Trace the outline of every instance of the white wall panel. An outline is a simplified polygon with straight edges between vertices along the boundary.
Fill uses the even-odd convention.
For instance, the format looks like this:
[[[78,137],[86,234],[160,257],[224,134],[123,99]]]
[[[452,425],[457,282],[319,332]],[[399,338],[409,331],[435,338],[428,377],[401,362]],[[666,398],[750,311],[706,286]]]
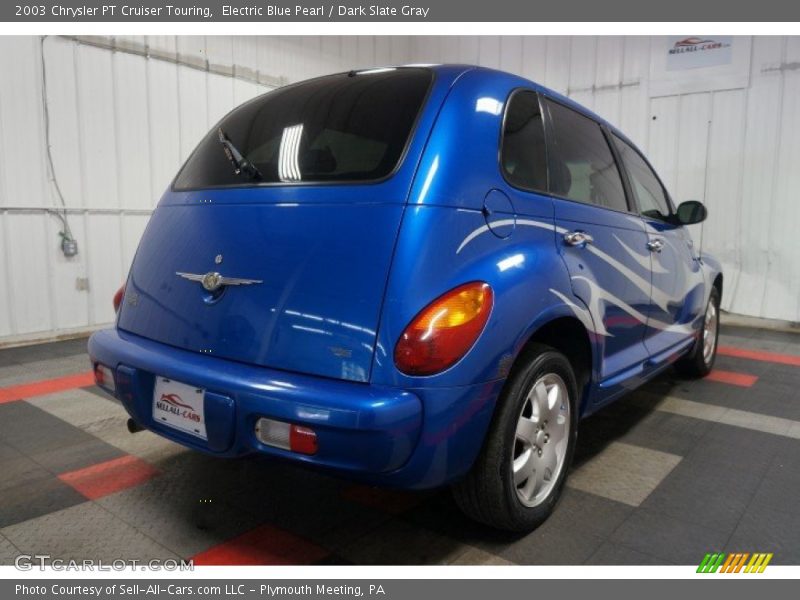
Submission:
[[[598,87],[617,86],[621,83],[622,77],[624,42],[625,38],[618,36],[605,36],[597,38],[596,51],[596,62],[595,85]]]
[[[500,38],[500,57],[499,68],[513,73],[523,73],[523,38],[520,36],[504,36]]]
[[[595,73],[597,38],[586,36],[579,36],[571,38],[568,85],[570,96],[574,92],[583,92],[592,88],[595,80]]]
[[[782,102],[780,143],[778,149],[776,177],[775,200],[770,212],[770,248],[767,275],[768,287],[764,296],[762,311],[763,315],[783,314],[786,319],[800,322],[800,242],[798,238],[798,227],[800,223],[800,203],[798,197],[800,190],[800,97],[800,71],[785,72]],[[787,62],[797,64],[798,56],[787,56]]]
[[[82,45],[77,51],[78,114],[79,118],[83,180],[84,206],[110,208],[119,206],[117,187],[119,176],[117,169],[117,153],[118,147],[116,137],[118,122],[114,109],[115,102],[112,69],[112,53],[105,50]]]
[[[84,247],[89,258],[88,273],[90,283],[89,296],[90,315],[89,320],[90,325],[112,322],[114,318],[114,313],[111,299],[124,280],[127,269],[122,265],[122,250],[120,238],[120,216],[113,214],[88,213],[85,221],[87,229],[87,243]]]
[[[47,255],[48,247],[57,241],[46,236],[46,227],[49,216],[41,213],[19,213],[12,216],[6,216],[6,226],[4,230],[8,260],[8,280],[14,283],[9,286],[10,300],[14,307],[14,321],[13,328],[16,333],[39,332],[51,330],[54,326],[51,311],[51,306],[55,300],[50,293]]]
[[[16,331],[15,305],[12,285],[4,285],[0,291],[0,311],[0,339],[13,335]],[[2,247],[3,253],[0,257],[0,278],[4,281],[10,281],[9,274],[10,259],[8,251],[6,250],[7,244],[9,224],[8,223],[9,218],[7,214],[0,212],[0,236],[3,242]]]
[[[705,175],[707,160],[708,139],[710,131],[711,111],[711,93],[691,94],[679,97],[679,112],[677,116],[678,129],[678,140],[676,149],[675,168],[677,176],[670,189],[676,204],[688,199],[703,200],[705,195]]]
[[[594,102],[592,107],[595,112],[604,119],[617,126],[620,126],[620,116],[621,90],[617,87],[609,89],[600,89],[595,91],[593,99]]]
[[[704,247],[713,247],[716,257],[722,262],[725,273],[732,273],[738,268],[741,252],[739,233],[743,227],[741,211],[742,193],[743,156],[741,150],[744,138],[744,130],[741,126],[746,117],[746,94],[744,90],[732,90],[714,93],[712,100],[712,116],[709,140],[706,191],[704,201],[712,217],[701,226]]]
[[[150,155],[150,143],[147,70],[146,60],[138,56],[118,52],[113,55],[114,79],[114,106],[117,140],[117,186],[120,206],[124,208],[146,209],[152,207],[152,189]],[[89,206],[95,208],[100,207],[90,203]]]
[[[764,295],[768,287],[767,276],[769,261],[769,248],[771,244],[770,219],[776,184],[776,169],[781,123],[783,79],[780,70],[768,70],[781,64],[784,41],[778,37],[759,37],[754,39],[751,81],[747,96],[747,117],[745,121],[745,137],[741,152],[746,166],[742,174],[742,202],[740,206],[743,226],[739,232],[740,241],[739,268],[729,273],[729,283],[723,301],[732,311],[753,316],[766,316],[763,311]],[[788,318],[784,315],[775,314],[773,318]],[[712,252],[714,246],[707,246]]]
[[[522,63],[520,75],[536,81],[543,82],[546,75],[547,53],[547,38],[543,37],[524,37],[522,44]]]
[[[496,36],[484,36],[479,38],[479,65],[491,68],[499,68],[501,60],[501,50],[500,37]]]
[[[234,105],[234,80],[230,77],[209,73],[206,81],[207,87],[206,92],[208,117],[207,126],[209,128],[218,122]]]
[[[673,193],[676,188],[678,179],[677,166],[677,155],[679,139],[677,123],[680,115],[680,98],[676,96],[656,98],[651,103],[651,119],[649,123],[649,140],[648,157],[660,176],[665,186]]]
[[[206,90],[208,85],[206,80],[208,76],[206,72],[188,68],[178,68],[178,82],[180,145],[181,162],[185,160],[208,130],[208,95],[204,93],[198,93],[198,90]]]
[[[47,38],[44,48],[47,70],[47,86],[50,129],[51,151],[56,178],[68,205],[81,207],[84,203],[81,160],[82,154],[80,147],[82,137],[79,123],[78,80],[76,74],[76,46],[71,42],[57,38]],[[48,191],[42,204],[59,204],[53,185],[46,185]]]
[[[151,180],[151,206],[155,204],[174,176],[180,161],[180,137],[179,126],[180,120],[178,96],[178,67],[173,64],[157,61],[148,61],[148,101],[147,105],[149,128]]]
[[[3,164],[4,195],[0,203],[9,206],[36,206],[40,204],[47,179],[44,146],[41,142],[43,129],[40,77],[41,73],[41,56],[38,37],[0,37],[0,78],[3,94],[0,114],[2,138],[0,142],[0,160]]]
[[[570,82],[570,63],[571,43],[570,38],[558,36],[547,36],[546,67],[544,81],[538,81],[560,93],[566,93]]]
[[[51,315],[59,329],[81,328],[87,324],[89,312],[89,296],[87,292],[78,290],[76,285],[78,278],[87,278],[87,254],[83,251],[88,247],[83,218],[70,218],[71,232],[81,250],[77,256],[68,258],[64,256],[60,249],[60,221],[52,217],[46,220],[46,236],[44,240],[48,267]]]

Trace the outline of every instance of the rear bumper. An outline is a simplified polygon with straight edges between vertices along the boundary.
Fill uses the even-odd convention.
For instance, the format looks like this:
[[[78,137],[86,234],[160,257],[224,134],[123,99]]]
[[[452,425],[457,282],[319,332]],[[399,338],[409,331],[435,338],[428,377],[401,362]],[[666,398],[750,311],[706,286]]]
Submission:
[[[405,390],[328,379],[251,366],[181,350],[117,330],[106,330],[95,333],[89,341],[89,353],[94,364],[101,363],[113,369],[117,396],[136,423],[164,437],[194,449],[219,456],[232,457],[255,453],[270,455],[332,470],[372,483],[414,488],[438,486],[464,473],[472,463],[482,443],[501,382],[458,388]],[[152,418],[152,401],[156,374],[206,390],[204,404],[207,441],[161,424]],[[319,449],[315,455],[303,455],[263,444],[256,438],[255,425],[260,417],[284,421],[312,428],[317,434]]]

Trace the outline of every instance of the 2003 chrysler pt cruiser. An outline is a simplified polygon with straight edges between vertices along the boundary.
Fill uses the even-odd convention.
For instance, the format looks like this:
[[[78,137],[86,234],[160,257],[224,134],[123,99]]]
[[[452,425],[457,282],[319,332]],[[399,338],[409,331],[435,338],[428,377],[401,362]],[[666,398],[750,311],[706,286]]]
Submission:
[[[421,489],[453,483],[456,500],[469,516],[499,528],[523,530],[535,527],[551,512],[562,489],[576,441],[579,420],[672,365],[697,376],[709,373],[715,358],[722,279],[719,263],[695,249],[685,226],[706,218],[700,202],[687,201],[676,208],[650,164],[621,132],[572,101],[520,77],[483,68],[438,66],[373,69],[323,77],[274,90],[233,110],[201,141],[161,200],[143,236],[124,289],[119,292],[117,327],[96,333],[88,344],[98,383],[120,399],[137,426],[198,450],[229,457],[259,453],[312,465],[378,485]]]

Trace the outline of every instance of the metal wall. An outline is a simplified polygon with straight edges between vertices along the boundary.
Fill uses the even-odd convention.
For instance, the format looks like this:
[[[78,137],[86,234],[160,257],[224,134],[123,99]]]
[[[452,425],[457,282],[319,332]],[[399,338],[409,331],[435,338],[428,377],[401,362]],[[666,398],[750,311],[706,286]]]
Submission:
[[[705,200],[712,214],[707,224],[693,232],[696,240],[723,261],[726,273],[725,309],[748,315],[800,322],[800,239],[794,230],[800,221],[800,167],[800,38],[749,37],[749,64],[729,87],[695,85],[689,93],[654,93],[653,62],[664,46],[664,38],[628,37],[240,37],[204,37],[46,38],[0,37],[0,281],[8,282],[0,291],[0,344],[100,326],[113,320],[110,298],[125,276],[148,215],[176,170],[202,135],[227,110],[267,88],[323,73],[365,66],[414,62],[458,62],[482,64],[519,73],[567,94],[617,124],[648,153],[676,199]],[[55,174],[80,251],[75,258],[65,259],[59,249],[60,219],[42,210],[61,206],[45,151],[48,137]],[[47,120],[42,99],[44,65],[46,77]],[[78,289],[83,278],[88,279],[88,290]]]

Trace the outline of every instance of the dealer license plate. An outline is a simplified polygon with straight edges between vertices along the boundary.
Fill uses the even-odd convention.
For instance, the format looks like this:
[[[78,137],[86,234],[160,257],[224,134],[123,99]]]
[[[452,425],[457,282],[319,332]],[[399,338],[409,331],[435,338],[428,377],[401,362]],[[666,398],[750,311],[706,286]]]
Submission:
[[[204,390],[159,376],[156,380],[153,399],[153,417],[155,421],[206,440],[207,438],[204,415]]]

